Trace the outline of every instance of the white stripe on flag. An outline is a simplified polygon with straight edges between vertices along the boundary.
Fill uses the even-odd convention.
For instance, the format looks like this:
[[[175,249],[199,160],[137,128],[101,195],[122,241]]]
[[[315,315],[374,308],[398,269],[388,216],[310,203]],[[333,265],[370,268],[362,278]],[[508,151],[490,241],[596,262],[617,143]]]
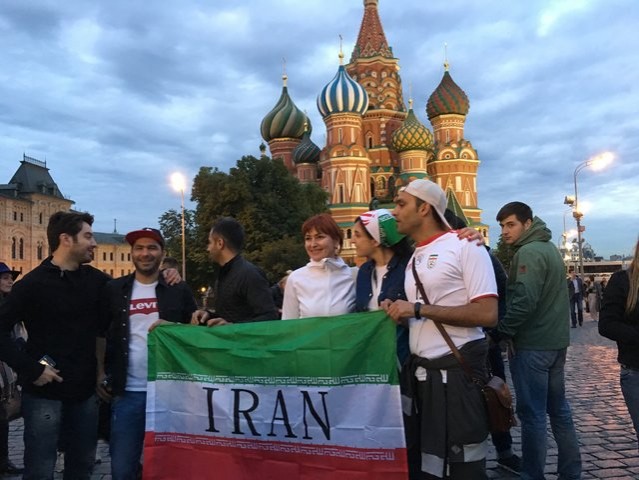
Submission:
[[[396,427],[402,424],[399,389],[397,385],[381,384],[366,384],[329,387],[279,386],[218,384],[174,381],[158,381],[148,383],[147,402],[147,423],[146,430],[158,433],[172,433],[244,440],[250,439],[321,445],[346,446],[365,449],[406,448],[402,429]]]

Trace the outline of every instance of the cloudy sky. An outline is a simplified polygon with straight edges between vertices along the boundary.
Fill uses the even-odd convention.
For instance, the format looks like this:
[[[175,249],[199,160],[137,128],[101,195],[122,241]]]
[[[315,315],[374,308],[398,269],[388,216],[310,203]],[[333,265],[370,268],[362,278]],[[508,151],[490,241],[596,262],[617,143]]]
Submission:
[[[338,35],[342,35],[347,60],[357,37],[363,12],[363,0],[249,0],[224,2],[199,0],[160,1],[1,0],[0,7],[0,183],[8,182],[24,154],[45,160],[62,192],[76,202],[76,208],[96,214],[96,231],[112,231],[114,217],[121,233],[142,226],[154,226],[162,212],[180,206],[179,194],[172,191],[168,178],[176,169],[192,179],[202,165],[228,170],[243,154],[259,155],[261,118],[274,106],[281,92],[282,58],[286,58],[290,97],[312,117],[314,141],[322,146],[325,131],[315,104],[316,95],[337,71]],[[599,255],[631,252],[639,232],[639,37],[639,6],[635,0],[484,0],[480,2],[465,0],[380,0],[380,13],[387,39],[400,63],[404,86],[411,84],[416,113],[426,125],[425,104],[442,77],[445,42],[453,78],[469,95],[471,106],[466,125],[466,136],[478,151],[481,162],[478,185],[483,218],[497,239],[496,211],[507,201],[522,200],[549,224],[557,241],[565,218],[569,229],[575,224],[562,199],[574,193],[573,172],[580,163],[606,149],[616,153],[615,163],[603,172],[580,171],[578,180],[580,202],[587,204],[585,237]]]

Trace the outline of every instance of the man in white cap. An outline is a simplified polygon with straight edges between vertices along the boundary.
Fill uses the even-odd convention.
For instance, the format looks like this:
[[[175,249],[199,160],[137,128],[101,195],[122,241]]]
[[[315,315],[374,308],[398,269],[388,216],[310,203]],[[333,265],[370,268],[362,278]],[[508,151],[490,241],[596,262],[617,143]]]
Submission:
[[[407,300],[385,301],[383,307],[395,321],[407,324],[410,332],[412,395],[417,406],[416,425],[417,439],[421,460],[422,478],[479,479],[487,478],[485,468],[487,448],[488,426],[484,402],[480,388],[467,375],[434,322],[440,322],[475,378],[484,379],[488,346],[482,327],[494,327],[497,322],[497,289],[491,261],[486,250],[458,237],[444,217],[447,202],[445,194],[437,184],[421,178],[402,188],[395,199],[396,206],[393,213],[396,218],[398,231],[409,236],[415,241],[416,249],[406,269],[405,286]],[[423,283],[423,294],[416,284]]]

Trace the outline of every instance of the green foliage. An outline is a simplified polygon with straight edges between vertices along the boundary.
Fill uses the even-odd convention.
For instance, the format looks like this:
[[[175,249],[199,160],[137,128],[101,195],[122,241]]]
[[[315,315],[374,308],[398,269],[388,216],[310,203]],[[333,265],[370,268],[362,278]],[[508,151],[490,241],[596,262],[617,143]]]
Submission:
[[[209,230],[217,219],[224,216],[234,217],[243,225],[246,235],[244,253],[245,257],[263,269],[272,283],[278,280],[287,270],[296,268],[306,263],[308,259],[304,249],[300,230],[303,222],[312,215],[326,211],[327,194],[316,184],[302,184],[288,171],[280,159],[272,160],[265,156],[258,159],[251,156],[243,156],[227,174],[214,167],[201,167],[193,183],[192,198],[197,204],[195,212],[189,212],[185,217],[190,223],[187,236],[187,282],[198,291],[203,286],[212,284],[215,271],[206,251]],[[181,222],[179,214],[170,211],[161,216],[160,225],[168,241],[169,237],[180,241],[181,230],[176,230],[176,220]],[[181,250],[177,249],[174,256],[181,259]]]
[[[186,264],[187,282],[195,292],[208,285],[208,279],[211,275],[212,271],[212,265],[207,261],[208,256],[206,250],[201,247],[202,243],[197,235],[198,231],[197,227],[194,221],[195,211],[186,209],[185,214]],[[163,213],[159,220],[159,226],[165,239],[167,255],[173,257],[181,264],[182,260],[181,213],[173,209]]]
[[[512,246],[505,243],[500,235],[500,237],[497,244],[495,249],[493,250],[493,254],[497,257],[502,264],[507,274],[510,270],[512,260],[515,254],[515,250]]]

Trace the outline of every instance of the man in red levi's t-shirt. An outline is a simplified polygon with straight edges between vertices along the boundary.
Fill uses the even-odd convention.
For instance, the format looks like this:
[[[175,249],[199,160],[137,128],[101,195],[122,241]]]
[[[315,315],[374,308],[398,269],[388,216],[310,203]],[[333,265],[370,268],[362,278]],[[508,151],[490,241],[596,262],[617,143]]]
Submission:
[[[133,274],[113,280],[105,286],[103,316],[103,326],[105,333],[108,325],[109,356],[107,360],[112,374],[111,391],[107,391],[107,384],[100,382],[98,392],[103,399],[112,399],[110,446],[112,473],[114,479],[135,479],[138,472],[145,430],[147,375],[147,333],[161,323],[189,323],[196,305],[189,287],[183,282],[169,286],[160,271],[160,266],[165,256],[164,241],[160,232],[152,228],[145,228],[128,233],[125,238],[131,246],[131,257],[136,270]],[[104,378],[104,361],[99,363],[99,376]]]

